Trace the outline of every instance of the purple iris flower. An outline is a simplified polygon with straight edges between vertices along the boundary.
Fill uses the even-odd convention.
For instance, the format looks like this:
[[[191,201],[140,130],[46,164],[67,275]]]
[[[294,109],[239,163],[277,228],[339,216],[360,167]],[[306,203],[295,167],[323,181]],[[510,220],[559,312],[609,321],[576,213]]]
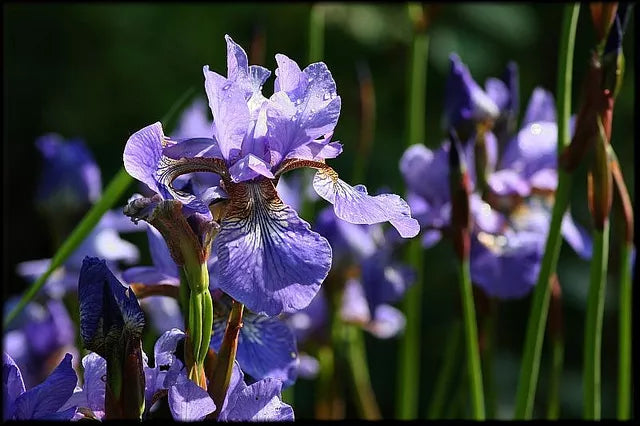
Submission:
[[[72,355],[68,353],[54,371],[40,384],[26,391],[20,369],[9,355],[3,352],[3,420],[70,420],[76,412],[76,406],[62,409],[64,404],[72,395],[77,382],[77,376],[71,365]]]
[[[515,135],[506,133],[502,141],[489,131],[483,135],[486,152],[487,187],[483,195],[476,182],[474,139],[470,140],[463,149],[474,192],[471,196],[472,231],[471,252],[471,274],[473,282],[481,287],[491,296],[507,299],[521,297],[527,294],[535,284],[545,244],[552,207],[552,198],[557,186],[557,129],[555,119],[555,104],[550,93],[540,88],[535,88],[528,105],[520,129]],[[407,199],[423,231],[422,241],[425,248],[436,244],[449,227],[451,210],[448,183],[449,168],[447,160],[449,145],[448,141],[433,151],[417,143],[406,150],[399,163],[408,188]],[[486,96],[499,108],[496,120],[517,115],[518,96],[517,89],[517,70],[511,63],[503,80],[488,79]],[[591,241],[586,231],[574,223],[568,211],[563,219],[561,231],[565,239],[583,259],[591,257]],[[472,79],[466,68],[457,63],[458,59],[454,56],[453,79],[468,85],[466,92],[483,91]],[[479,120],[472,115],[463,113],[472,120]],[[454,92],[451,97],[460,96]]]
[[[216,409],[215,404],[206,391],[187,378],[184,364],[175,353],[185,337],[184,333],[177,329],[172,329],[161,336],[155,344],[155,367],[147,369],[147,383],[155,384],[155,388],[147,387],[148,394],[153,394],[163,389],[167,389],[169,406],[174,419],[181,421],[195,421],[202,420]],[[280,395],[282,384],[280,380],[268,377],[249,385],[244,382],[244,375],[237,362],[234,365],[230,383],[224,403],[217,419],[223,421],[246,421],[271,420],[276,421],[293,420],[293,411],[291,407],[281,401]]]
[[[34,302],[30,302],[17,318],[13,320],[3,338],[4,350],[16,363],[22,372],[22,377],[27,387],[32,387],[41,382],[51,371],[63,357],[67,351],[77,355],[77,351],[74,346],[75,332],[75,327],[63,303],[57,300],[48,300],[44,305]],[[18,301],[17,297],[8,301],[5,308],[11,308]]]
[[[47,134],[37,139],[36,144],[43,158],[43,170],[38,183],[36,200],[40,203],[50,206],[52,211],[59,212],[63,210],[80,210],[89,206],[99,199],[101,195],[101,180],[100,171],[91,153],[81,140],[64,141],[62,137],[56,134]]]
[[[324,63],[313,63],[303,70],[285,55],[276,55],[277,67],[273,95],[269,98],[262,96],[261,89],[271,72],[260,66],[249,66],[245,51],[227,35],[227,78],[204,67],[205,87],[214,122],[212,137],[173,141],[165,136],[160,123],[150,125],[130,136],[124,151],[124,164],[128,172],[166,199],[178,199],[189,209],[210,217],[208,205],[225,197],[227,205],[211,253],[218,257],[220,289],[255,312],[271,316],[304,308],[315,296],[331,265],[331,249],[326,239],[311,230],[292,208],[281,201],[275,188],[280,175],[295,168],[308,167],[317,169],[313,184],[317,193],[332,204],[338,217],[351,223],[370,224],[389,221],[403,237],[414,237],[419,231],[418,223],[411,218],[409,205],[396,194],[370,196],[363,185],[352,187],[342,180],[324,161],[340,154],[342,145],[330,140],[339,116],[341,101],[331,74]],[[172,183],[179,175],[207,171],[217,176],[220,183],[209,188],[207,196],[175,188]]]
[[[240,331],[236,358],[244,371],[257,379],[272,377],[282,380],[285,386],[292,384],[295,379],[297,356],[295,337],[289,327],[280,318],[254,314],[246,309],[243,318],[243,326]],[[154,266],[142,266],[130,268],[123,272],[123,278],[127,283],[160,284],[170,284],[178,286],[180,281],[178,269],[161,234],[152,226],[147,226],[151,256]],[[161,296],[153,296],[142,300],[141,305],[150,314],[152,323],[160,333],[175,328],[183,328],[183,318],[177,300]],[[210,289],[217,302],[214,306],[214,331],[211,342],[211,348],[218,350],[224,335],[229,309],[227,298],[219,297],[220,292],[214,292],[217,288],[217,259],[213,257],[209,259]]]

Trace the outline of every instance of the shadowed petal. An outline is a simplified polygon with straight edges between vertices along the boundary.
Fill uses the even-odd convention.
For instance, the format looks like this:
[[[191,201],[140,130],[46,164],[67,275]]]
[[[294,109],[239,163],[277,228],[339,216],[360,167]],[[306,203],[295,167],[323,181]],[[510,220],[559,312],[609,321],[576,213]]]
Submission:
[[[271,181],[261,180],[255,183],[227,185],[227,191],[232,194],[230,207],[226,217],[221,221],[221,229],[214,242],[213,252],[218,256],[219,285],[222,290],[257,313],[263,312],[270,316],[285,312],[292,312],[306,307],[316,294],[331,265],[331,249],[326,239],[311,231],[308,224],[299,218],[296,212],[279,199]]]
[[[82,363],[84,370],[84,382],[81,390],[76,390],[69,400],[64,405],[60,410],[65,410],[73,406],[90,408],[99,420],[104,417],[105,403],[105,393],[106,385],[103,379],[106,375],[106,360],[95,353],[91,353],[82,358]]]
[[[295,338],[291,330],[284,321],[276,317],[268,317],[247,312],[243,318],[243,326],[240,331],[236,358],[244,372],[259,380],[269,376],[282,381],[284,386],[288,386],[294,383],[296,377],[297,351]],[[217,351],[219,350],[225,330],[228,314],[228,309],[217,311],[214,317],[214,331],[211,341],[211,347]]]
[[[535,284],[539,270],[546,238],[545,234],[529,232],[514,232],[508,231],[501,235],[495,236],[482,232],[478,233],[472,240],[470,257],[471,276],[474,283],[482,288],[489,296],[504,299],[520,298],[529,293]]]
[[[206,391],[184,376],[184,375],[178,377],[178,382],[169,388],[168,395],[168,401],[170,410],[174,420],[181,421],[198,421],[203,420],[205,416],[213,412],[216,408],[214,403]]]
[[[363,185],[351,186],[341,180],[332,169],[321,169],[316,172],[313,183],[313,187],[320,196],[334,205],[334,210],[338,218],[354,224],[371,224],[389,221],[402,237],[409,238],[416,236],[420,229],[418,222],[410,216],[410,206],[400,197],[394,194],[382,194],[374,196],[369,196],[366,189]]]
[[[20,395],[15,402],[15,416],[17,420],[38,419],[45,419],[60,418],[55,414],[72,395],[77,382],[77,376],[71,365],[72,356],[68,353],[58,366],[44,382]],[[61,415],[68,420],[74,415],[75,410],[70,411],[68,410]]]
[[[226,406],[221,414],[220,420],[227,421],[240,421],[244,420],[257,421],[294,421],[293,410],[289,405],[282,402],[280,398],[281,387],[282,385],[280,381],[272,378],[266,378],[242,389],[236,393],[233,403]]]
[[[18,397],[25,392],[25,388],[20,370],[12,358],[7,353],[3,353],[3,419],[7,420],[13,417],[15,409],[15,402]]]

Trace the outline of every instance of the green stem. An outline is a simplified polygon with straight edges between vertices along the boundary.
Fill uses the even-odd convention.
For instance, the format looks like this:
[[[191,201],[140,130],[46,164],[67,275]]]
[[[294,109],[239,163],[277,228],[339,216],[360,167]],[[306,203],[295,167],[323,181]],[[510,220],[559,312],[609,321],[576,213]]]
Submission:
[[[407,292],[403,305],[406,318],[406,326],[400,341],[400,348],[398,366],[398,377],[396,393],[396,418],[405,420],[418,418],[418,408],[420,381],[420,353],[423,287],[422,285],[424,272],[422,258],[423,250],[420,239],[414,239],[408,243],[407,254],[407,260],[416,272],[416,282]]]
[[[515,419],[532,419],[533,405],[539,372],[542,345],[549,304],[550,294],[549,279],[556,269],[561,241],[560,230],[563,216],[568,206],[572,178],[570,174],[559,168],[558,173],[558,184],[552,214],[551,222],[540,270],[534,292],[531,311],[529,316],[516,397]],[[580,4],[567,4],[565,8],[559,53],[557,93],[558,129],[558,155],[570,143],[570,138],[568,126],[571,108],[571,84],[575,35]]]
[[[618,393],[617,416],[618,420],[630,420],[630,410],[631,376],[632,372],[631,363],[631,327],[632,316],[631,311],[632,305],[631,266],[631,255],[634,245],[630,242],[624,242],[621,248],[620,270],[619,311],[619,351],[618,374]]]
[[[342,409],[338,386],[334,386],[335,357],[333,349],[329,346],[321,346],[318,352],[319,372],[317,383],[317,388],[315,408],[315,418],[319,420],[335,420],[340,418]]]
[[[551,341],[552,345],[552,364],[548,398],[547,415],[547,420],[558,420],[560,409],[560,397],[559,390],[563,367],[564,353],[564,340],[562,336],[554,336]]]
[[[495,340],[497,316],[498,312],[498,304],[496,299],[491,298],[488,302],[489,304],[489,311],[487,316],[484,321],[483,327],[484,343],[484,348],[482,356],[482,363],[484,383],[484,389],[486,397],[486,404],[487,418],[495,418],[496,406],[496,399],[493,375],[493,361],[496,343]]]
[[[350,377],[353,385],[351,390],[354,392],[356,404],[360,417],[369,420],[380,420],[381,416],[374,392],[371,384],[363,332],[358,326],[350,324],[345,324],[347,336],[347,356],[349,367]]]
[[[230,382],[234,362],[236,355],[240,328],[242,327],[242,320],[244,305],[234,300],[233,299],[232,305],[224,335],[216,360],[208,391],[216,406],[216,410],[212,415],[213,418],[217,418],[223,406],[224,401]]]
[[[583,371],[584,395],[583,418],[587,420],[599,420],[601,415],[601,345],[607,269],[609,237],[609,221],[605,220],[603,230],[594,230],[594,248],[590,271],[590,282],[586,316]]]
[[[466,342],[467,364],[471,397],[472,409],[472,415],[474,420],[485,420],[485,414],[484,395],[478,343],[476,317],[471,282],[469,261],[466,259],[460,262],[460,287],[463,311],[464,334]]]
[[[433,396],[428,408],[427,419],[437,419],[443,417],[442,409],[445,403],[449,389],[454,382],[454,374],[458,369],[458,354],[460,349],[461,337],[461,322],[457,318],[452,325],[445,346],[443,361],[436,383]]]
[[[408,290],[404,300],[403,308],[406,318],[405,330],[400,342],[396,395],[396,419],[414,419],[418,417],[420,362],[420,353],[423,287],[422,282],[423,274],[422,255],[423,251],[420,239],[415,239],[409,242],[406,255],[408,263],[415,269],[417,274],[416,283]],[[411,48],[408,69],[407,119],[407,146],[424,141],[425,102],[429,37],[425,32],[414,32]],[[410,4],[408,13],[412,13]]]
[[[313,4],[311,7],[309,29],[309,62],[311,63],[321,61],[324,55],[324,42],[325,20],[325,13],[324,6],[320,4]]]

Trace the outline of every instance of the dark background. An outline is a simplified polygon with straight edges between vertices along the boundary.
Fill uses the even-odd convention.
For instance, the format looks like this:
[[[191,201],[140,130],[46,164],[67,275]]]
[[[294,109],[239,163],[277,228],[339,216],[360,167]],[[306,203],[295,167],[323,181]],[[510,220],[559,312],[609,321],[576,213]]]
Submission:
[[[7,4],[3,9],[4,109],[4,287],[7,293],[21,292],[27,285],[12,272],[19,261],[51,257],[54,250],[47,225],[32,205],[41,162],[33,141],[47,131],[84,139],[99,163],[104,186],[122,165],[122,151],[129,134],[161,118],[181,95],[191,87],[204,99],[202,68],[204,64],[223,74],[226,68],[225,32],[248,51],[254,34],[261,31],[265,37],[264,67],[275,69],[275,53],[284,53],[304,67],[308,62],[309,4],[163,4]],[[324,59],[333,75],[343,102],[335,139],[344,143],[344,152],[331,166],[349,176],[358,137],[359,98],[356,63],[363,60],[370,68],[375,89],[377,117],[374,146],[368,159],[365,183],[371,191],[383,185],[403,188],[398,162],[405,148],[406,66],[411,29],[404,5],[327,4]],[[521,117],[535,85],[555,92],[557,51],[563,5],[501,4],[461,4],[444,5],[432,23],[427,82],[426,145],[434,147],[444,139],[440,124],[449,53],[455,51],[469,67],[476,81],[482,85],[487,77],[500,76],[509,59],[519,64]],[[425,252],[426,271],[421,384],[422,406],[426,410],[440,364],[449,325],[457,314],[457,282],[449,244],[443,243]],[[588,283],[588,265],[564,245],[558,271],[563,290],[566,338],[565,367],[561,391],[561,416],[581,417],[581,370],[584,313]],[[500,304],[493,380],[498,392],[498,417],[509,418],[512,414],[520,358],[531,298]],[[633,141],[634,73],[634,20],[632,16],[625,37],[626,70],[624,84],[616,103],[612,142],[620,160],[630,192],[634,193]],[[603,347],[603,418],[615,416],[615,379],[617,358],[617,288],[613,273],[607,291]],[[396,339],[382,341],[367,337],[373,384],[385,418],[393,415]],[[573,86],[574,112],[577,108],[580,86],[595,37],[587,4],[581,6],[575,53]],[[591,226],[586,203],[586,169],[582,166],[576,173],[572,203],[573,214],[584,226]],[[298,419],[311,416],[310,384],[300,380],[295,407]],[[549,347],[545,345],[535,414],[544,415]],[[142,262],[148,262],[145,236],[124,236],[141,245]],[[272,87],[273,75],[263,90],[268,97]],[[610,270],[617,264],[614,252]]]

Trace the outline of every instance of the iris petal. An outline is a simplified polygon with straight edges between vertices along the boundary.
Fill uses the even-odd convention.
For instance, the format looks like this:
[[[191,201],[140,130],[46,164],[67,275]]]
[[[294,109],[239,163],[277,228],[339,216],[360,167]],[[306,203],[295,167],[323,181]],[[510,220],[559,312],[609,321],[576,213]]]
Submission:
[[[314,175],[313,187],[320,196],[334,205],[334,211],[339,218],[348,222],[358,224],[371,224],[389,221],[404,239],[416,236],[420,230],[418,222],[410,216],[410,206],[400,197],[394,194],[382,194],[375,196],[369,196],[366,189],[362,184],[353,187],[341,180],[332,169],[321,169]]]
[[[213,251],[218,257],[219,285],[222,290],[255,312],[276,315],[282,312],[292,312],[306,307],[316,294],[331,265],[331,249],[326,239],[310,230],[309,224],[298,217],[297,213],[279,199],[272,182],[267,179],[252,183],[226,185],[231,197],[231,204],[226,217],[222,220],[221,229],[215,240]]]
[[[243,326],[240,330],[237,352],[237,360],[243,370],[255,379],[261,379],[268,377],[279,379],[287,386],[294,383],[296,376],[297,351],[295,338],[290,328],[280,319],[276,317],[268,317],[246,312],[243,318]],[[214,331],[211,342],[211,347],[217,351],[219,350],[225,330],[228,314],[228,309],[218,311],[214,318]]]
[[[67,354],[58,366],[44,382],[20,395],[15,402],[15,415],[17,420],[34,419],[50,419],[56,417],[56,413],[72,395],[77,382],[77,376],[71,365],[71,355]],[[67,420],[73,417],[75,410],[65,412],[65,416],[68,415]]]

